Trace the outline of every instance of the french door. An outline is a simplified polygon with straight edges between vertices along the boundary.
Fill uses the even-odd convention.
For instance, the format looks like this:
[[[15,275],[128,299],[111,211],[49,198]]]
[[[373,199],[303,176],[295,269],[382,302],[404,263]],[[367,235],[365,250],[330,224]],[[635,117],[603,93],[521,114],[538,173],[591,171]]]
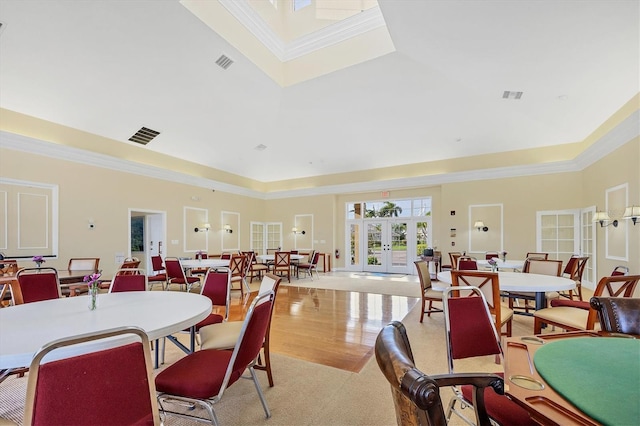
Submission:
[[[364,225],[366,234],[366,263],[363,264],[363,270],[370,272],[399,273],[412,273],[409,267],[410,261],[408,253],[408,246],[407,235],[409,227],[409,221],[401,219],[373,219],[364,221]]]

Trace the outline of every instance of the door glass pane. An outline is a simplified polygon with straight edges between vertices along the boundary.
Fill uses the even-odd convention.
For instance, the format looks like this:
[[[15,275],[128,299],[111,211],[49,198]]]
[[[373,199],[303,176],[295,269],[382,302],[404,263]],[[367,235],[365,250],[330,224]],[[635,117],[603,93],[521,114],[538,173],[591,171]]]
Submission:
[[[360,228],[359,224],[350,224],[350,251],[349,249],[350,257],[350,265],[359,265],[361,256],[360,243]]]
[[[379,223],[367,223],[367,265],[381,265],[382,247],[382,237],[381,228],[383,226]]]
[[[391,263],[393,267],[402,266],[406,266],[407,262],[407,222],[403,223],[391,223],[391,252],[392,256]]]
[[[253,250],[258,255],[265,254],[264,224],[260,223],[251,223],[251,240],[250,244],[252,252]]]
[[[421,256],[425,249],[429,248],[428,245],[428,222],[416,222],[416,256]]]

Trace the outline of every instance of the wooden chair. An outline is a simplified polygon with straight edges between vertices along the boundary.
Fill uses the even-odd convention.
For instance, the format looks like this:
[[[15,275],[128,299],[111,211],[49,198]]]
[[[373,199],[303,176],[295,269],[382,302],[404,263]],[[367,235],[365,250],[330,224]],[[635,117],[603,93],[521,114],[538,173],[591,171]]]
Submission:
[[[229,321],[200,328],[201,349],[231,349],[235,346],[242,329],[242,321]],[[270,356],[270,332],[273,309],[275,305],[281,278],[267,272],[262,280],[258,295],[273,291],[274,296],[271,315],[269,319],[269,323],[262,348],[263,356],[260,356],[254,368],[258,370],[266,371],[270,387],[274,387]]]
[[[233,254],[230,260],[229,267],[231,271],[231,289],[234,290],[233,285],[237,283],[241,292],[241,297],[245,296],[244,295],[245,288],[247,285],[246,281],[247,267],[247,257],[243,255],[237,254]]]
[[[449,252],[450,261],[451,265],[451,270],[457,270],[458,268],[458,260],[462,255],[462,253],[458,252]]]
[[[597,312],[601,328],[603,331],[633,335],[640,335],[640,298],[600,297],[591,297],[589,306]]]
[[[251,283],[255,278],[262,279],[262,277],[269,269],[267,265],[262,263],[258,263],[256,256],[255,251],[246,251],[241,253],[246,255],[249,260],[249,266],[248,279]]]
[[[573,303],[575,306],[554,306],[552,301],[552,307],[534,311],[534,334],[540,334],[542,330],[542,324],[552,325],[563,329],[567,331],[594,330],[597,322],[597,315],[596,311],[588,306],[584,307],[582,301],[567,301],[567,303]],[[629,298],[633,296],[636,287],[640,279],[640,275],[616,276],[606,276],[601,278],[593,294],[594,297],[622,297]]]
[[[255,366],[266,335],[271,314],[274,292],[267,292],[254,299],[243,322],[240,334],[232,351],[225,349],[221,350],[213,349],[195,351],[180,359],[156,375],[155,381],[160,409],[164,415],[174,415],[199,421],[206,421],[215,425],[219,424],[213,406],[221,400],[226,389],[241,378],[244,371],[248,369],[267,418],[271,415],[255,372]],[[197,417],[189,411],[176,412],[167,408],[166,401],[189,407],[198,406],[202,408],[209,418]]]
[[[46,267],[41,268],[24,268],[19,271],[16,276],[19,288],[12,292],[13,304],[16,305],[60,298],[62,294],[56,268]]]
[[[489,300],[485,298],[485,292],[477,287],[469,286],[457,287],[453,286],[443,291],[443,304],[445,315],[445,333],[449,371],[450,375],[455,373],[455,360],[468,359],[492,355],[502,359],[503,355],[498,329],[490,311]],[[531,420],[527,411],[505,396],[490,389],[486,389],[483,396],[486,409],[489,416],[495,423],[502,425],[531,425],[538,424]],[[454,412],[468,423],[470,422],[456,407],[456,401],[464,405],[473,406],[478,403],[477,392],[470,386],[452,387],[454,394],[448,405],[447,412],[447,420]],[[496,272],[464,271],[460,272],[452,271],[452,275],[457,274],[480,274],[497,276]],[[466,293],[469,297],[458,297],[460,293]],[[489,296],[495,300],[495,292]]]
[[[136,424],[159,425],[160,421],[152,372],[149,340],[144,330],[136,327],[124,327],[57,340],[45,345],[36,353],[30,366],[25,407],[24,423],[28,425],[77,424]],[[137,338],[135,342],[87,353],[86,349],[79,355],[51,361],[43,362],[43,358],[50,353],[65,353],[60,348],[66,349],[93,341],[110,338],[133,335]],[[76,404],[66,404],[63,408],[60,401],[76,401]]]
[[[442,292],[432,289],[431,279],[428,267],[428,262],[422,260],[413,262],[416,266],[421,287],[422,303],[420,321],[422,323],[425,312],[429,317],[432,312],[443,312],[443,310],[439,308],[434,308],[432,305],[433,302],[442,302]],[[428,308],[425,308],[428,301]]]
[[[277,251],[274,256],[274,263],[271,267],[271,272],[274,274],[282,277],[286,276],[289,283],[290,282],[291,270],[291,252],[283,252]]]
[[[530,258],[535,259],[542,259],[547,260],[549,255],[549,253],[537,252],[528,252],[525,258],[526,259]]]
[[[99,266],[100,258],[70,258],[67,269],[70,271],[90,271],[93,273],[99,273]],[[88,288],[81,279],[80,281],[68,282],[68,281],[64,284],[73,284],[63,290],[63,294],[71,297],[88,292]],[[82,284],[75,284],[76,282]]]
[[[470,270],[462,271],[451,271],[452,281],[452,287],[470,286],[477,288],[483,293],[490,312],[494,319],[496,330],[501,330],[500,334],[509,337],[512,335],[512,326],[513,310],[502,304],[499,286],[499,278],[498,273],[485,271],[474,271]],[[473,292],[467,292],[466,297],[473,296]],[[506,326],[506,332],[501,331],[503,326]],[[454,295],[460,296],[459,292]]]
[[[380,369],[390,385],[396,413],[397,425],[445,425],[447,421],[440,395],[440,388],[451,386],[472,386],[474,398],[475,424],[482,426],[492,425],[485,406],[485,392],[489,392],[487,388],[492,388],[495,394],[504,395],[504,385],[503,378],[494,374],[472,373],[442,374],[429,376],[417,369],[408,337],[404,325],[398,321],[394,321],[383,328],[378,335],[375,345],[375,356]]]
[[[582,300],[581,282],[584,270],[589,259],[589,257],[572,256],[568,261],[562,275],[575,281],[576,285],[576,289],[570,290],[567,295],[565,292],[559,292],[559,295],[567,298],[573,301],[574,293],[581,302]]]

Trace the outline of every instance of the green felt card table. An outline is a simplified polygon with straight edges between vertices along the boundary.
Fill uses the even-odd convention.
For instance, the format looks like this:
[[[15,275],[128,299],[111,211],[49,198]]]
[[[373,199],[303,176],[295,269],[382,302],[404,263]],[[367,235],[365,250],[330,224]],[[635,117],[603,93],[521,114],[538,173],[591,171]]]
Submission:
[[[541,424],[576,425],[640,425],[640,339],[621,337],[611,334],[586,331],[508,338],[505,343],[505,390],[508,396],[529,411],[533,419]]]

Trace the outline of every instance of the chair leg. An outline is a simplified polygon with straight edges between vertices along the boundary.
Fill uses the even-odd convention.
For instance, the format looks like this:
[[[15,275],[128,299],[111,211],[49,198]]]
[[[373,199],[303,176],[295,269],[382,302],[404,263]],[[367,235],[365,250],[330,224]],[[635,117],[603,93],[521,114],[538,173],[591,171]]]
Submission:
[[[250,366],[249,369],[251,376],[257,391],[264,410],[266,415],[266,418],[270,418],[271,414],[265,398],[256,375],[255,370],[253,366]]]

